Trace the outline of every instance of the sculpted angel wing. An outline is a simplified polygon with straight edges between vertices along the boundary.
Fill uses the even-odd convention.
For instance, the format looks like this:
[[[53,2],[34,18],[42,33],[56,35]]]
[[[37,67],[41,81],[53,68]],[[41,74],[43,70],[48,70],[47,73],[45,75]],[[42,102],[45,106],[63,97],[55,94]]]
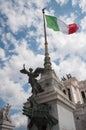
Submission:
[[[44,68],[39,68],[39,67],[35,69],[34,74],[35,77],[40,76],[38,75],[44,72]]]

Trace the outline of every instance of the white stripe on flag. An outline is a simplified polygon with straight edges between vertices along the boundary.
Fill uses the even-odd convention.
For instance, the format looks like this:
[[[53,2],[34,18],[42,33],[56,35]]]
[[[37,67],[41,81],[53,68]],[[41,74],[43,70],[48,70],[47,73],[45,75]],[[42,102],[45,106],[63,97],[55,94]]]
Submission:
[[[69,32],[69,30],[68,25],[67,25],[62,21],[59,19],[57,19],[57,22],[59,26],[60,31],[61,31],[66,34],[70,33]]]

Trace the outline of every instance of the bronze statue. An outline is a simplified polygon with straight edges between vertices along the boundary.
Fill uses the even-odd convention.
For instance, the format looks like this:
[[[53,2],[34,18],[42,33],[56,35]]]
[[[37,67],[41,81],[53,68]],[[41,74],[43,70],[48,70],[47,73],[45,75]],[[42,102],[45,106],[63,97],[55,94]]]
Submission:
[[[44,69],[42,68],[37,68],[33,73],[33,69],[31,68],[30,67],[28,72],[25,68],[25,65],[23,65],[23,69],[19,71],[22,72],[20,73],[27,74],[29,77],[29,81],[28,81],[31,85],[32,89],[32,93],[35,95],[38,95],[36,94],[44,91],[41,86],[38,82],[36,78],[36,77],[40,76],[38,75],[44,71]]]
[[[67,78],[70,79],[72,77],[71,74],[66,74]]]
[[[52,115],[51,116],[49,112],[51,108],[50,107],[48,104],[44,103],[38,104],[35,99],[34,96],[32,96],[28,99],[30,103],[30,107],[28,108],[24,106],[23,109],[23,114],[29,117],[30,119],[30,123],[28,125],[29,130],[32,128],[34,124],[37,126],[38,130],[46,130],[48,123],[52,128],[52,126],[57,124],[58,122],[57,118],[56,120]]]
[[[56,120],[51,114],[50,116],[49,110],[50,112],[50,107],[49,105],[45,103],[41,103],[39,104],[37,103],[34,95],[38,95],[37,94],[44,91],[41,86],[38,82],[36,78],[37,76],[38,78],[39,74],[44,73],[44,68],[36,68],[36,69],[34,72],[32,68],[29,68],[29,71],[25,69],[25,65],[23,65],[23,69],[21,70],[20,71],[20,72],[29,76],[29,81],[27,81],[31,84],[32,90],[32,94],[31,98],[30,96],[28,100],[30,104],[30,106],[24,106],[23,109],[23,114],[27,116],[28,118],[29,116],[30,122],[28,125],[28,129],[30,130],[33,126],[35,124],[38,129],[39,130],[46,130],[47,128],[48,123],[52,128],[52,126],[57,124],[58,122],[57,118]]]

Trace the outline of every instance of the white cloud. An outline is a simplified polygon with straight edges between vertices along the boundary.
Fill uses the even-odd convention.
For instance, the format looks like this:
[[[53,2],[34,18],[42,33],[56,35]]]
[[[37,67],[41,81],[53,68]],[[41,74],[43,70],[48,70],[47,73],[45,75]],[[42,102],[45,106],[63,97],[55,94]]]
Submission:
[[[0,50],[0,59],[3,60],[5,56],[5,53],[3,49],[1,47]]]
[[[30,3],[35,4],[36,7],[41,9],[44,8],[45,8],[45,6],[52,0],[45,0],[47,1],[41,0],[34,0],[36,1],[32,0],[30,1],[32,2]],[[28,2],[29,4],[29,1]]]
[[[81,29],[84,31],[86,31],[86,15],[81,21]]]
[[[56,0],[57,3],[61,5],[68,4],[66,3],[70,0]]]
[[[82,80],[86,78],[86,73],[85,69],[86,71],[86,66],[85,62],[82,62],[82,61],[79,57],[75,56],[71,56],[71,57],[65,60],[62,60],[59,65],[57,65],[54,63],[53,62],[53,67],[54,67],[57,74],[60,78],[64,76],[69,73],[71,73],[74,78],[75,76],[78,80]]]
[[[1,12],[6,15],[7,19],[8,17],[7,23],[8,25],[14,33],[18,31],[20,31],[18,30],[26,26],[28,27],[28,28],[32,26],[30,25],[34,25],[35,22],[38,21],[38,16],[42,15],[42,8],[44,8],[50,0],[42,1],[44,0],[38,1],[40,0],[32,1],[26,1],[20,0],[22,1],[17,1],[15,0],[14,5],[11,0],[10,2],[8,1],[3,0],[5,1],[4,2],[1,0]],[[36,9],[34,6],[34,5],[37,7]],[[25,7],[26,5],[26,9]],[[4,7],[4,11],[3,9]]]
[[[27,128],[27,117],[23,115],[21,114],[23,113],[18,113],[11,116],[11,117],[13,124],[15,127],[16,128],[18,128],[26,126]]]
[[[72,5],[74,6],[78,5],[80,8],[82,13],[86,12],[86,0],[72,0]]]
[[[80,0],[79,3],[80,9],[81,7],[82,12],[86,12],[86,0]]]
[[[6,102],[12,105],[13,108],[18,109],[22,108],[22,105],[26,100],[29,96],[30,93],[29,90],[26,92],[25,93],[22,87],[19,83],[15,83],[8,78],[10,77],[6,78],[5,75],[3,79],[5,80],[2,80],[1,78],[0,83],[0,97]],[[3,75],[2,76],[3,78]]]
[[[76,20],[77,16],[75,13],[70,13],[70,16],[66,15],[62,16],[60,16],[60,19],[64,21],[66,24],[70,24],[74,22]]]
[[[76,0],[72,0],[72,4],[73,6],[77,5],[78,1]]]
[[[1,90],[0,88],[0,95],[5,102],[9,102],[13,107],[18,108],[16,107],[21,107],[23,103],[24,102],[25,102],[30,95],[31,94],[31,90],[29,88],[27,92],[26,93],[22,87],[27,81],[28,83],[28,76],[24,75],[23,75],[18,71],[21,69],[22,69],[23,64],[26,64],[26,68],[29,69],[31,66],[34,69],[39,66],[39,67],[42,66],[43,62],[43,56],[39,54],[35,55],[30,49],[28,46],[27,42],[24,40],[22,40],[20,46],[16,44],[15,53],[16,51],[17,55],[13,55],[7,60],[9,61],[5,61],[4,64],[3,68],[1,69],[0,70],[1,74],[0,83]],[[4,82],[3,80],[4,78]]]
[[[24,6],[25,2],[23,1],[19,2],[21,1],[15,1],[13,5],[12,1],[8,2],[10,1],[3,1],[5,2],[1,1],[1,10],[3,14],[5,14],[8,19],[7,22],[9,23],[7,23],[9,27],[10,27],[13,32],[17,32],[18,30],[26,25],[27,25],[28,22],[28,26],[30,26],[33,18],[33,13],[32,15],[33,10],[28,10],[27,7],[24,11]],[[3,9],[4,7],[4,11]]]

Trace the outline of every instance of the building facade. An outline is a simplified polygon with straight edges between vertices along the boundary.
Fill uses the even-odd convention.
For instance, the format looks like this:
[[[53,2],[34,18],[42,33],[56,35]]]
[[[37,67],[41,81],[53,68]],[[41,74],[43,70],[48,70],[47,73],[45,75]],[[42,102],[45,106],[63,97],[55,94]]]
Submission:
[[[75,122],[76,126],[76,130],[86,130],[86,80],[82,81],[78,81],[75,77],[72,77],[69,73],[66,78],[64,77],[62,78],[63,86],[64,84],[63,92],[69,99],[70,100],[74,103],[75,103],[76,109],[74,111]]]

